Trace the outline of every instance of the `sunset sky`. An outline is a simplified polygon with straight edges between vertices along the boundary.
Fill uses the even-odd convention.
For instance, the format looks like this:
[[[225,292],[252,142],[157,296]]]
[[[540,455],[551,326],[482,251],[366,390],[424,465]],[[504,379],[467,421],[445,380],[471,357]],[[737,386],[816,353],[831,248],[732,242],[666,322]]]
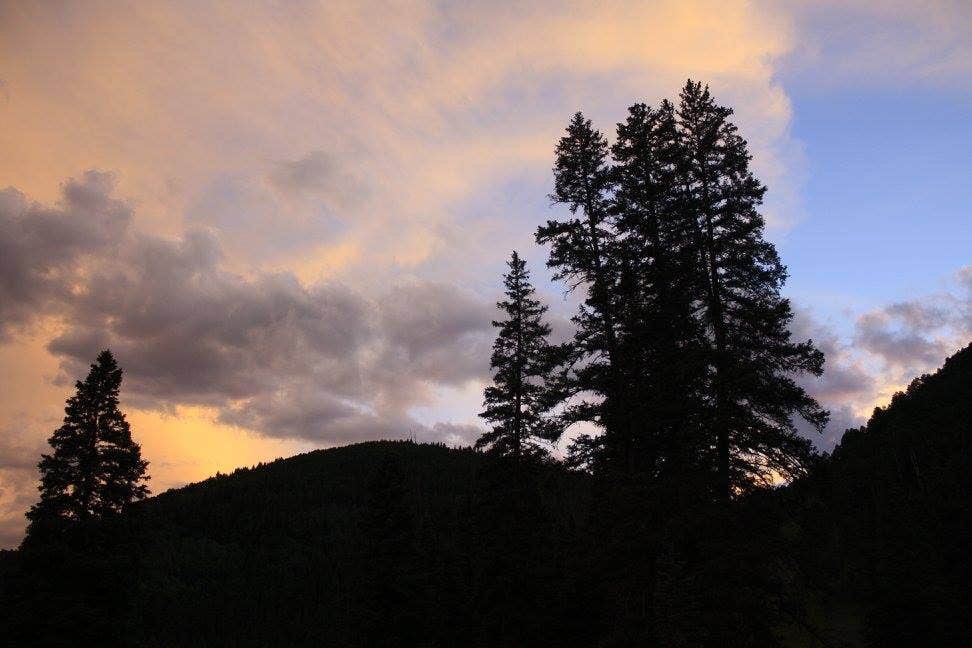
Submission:
[[[0,547],[16,546],[23,534],[23,511],[36,500],[36,463],[63,414],[63,403],[100,348],[111,347],[125,371],[123,405],[150,466],[154,492],[240,466],[330,445],[391,436],[464,445],[475,439],[501,273],[512,248],[525,256],[561,334],[575,306],[543,266],[547,252],[532,242],[536,226],[556,213],[549,200],[554,145],[572,112],[582,110],[609,136],[631,103],[674,98],[687,77],[708,82],[718,101],[731,106],[754,154],[754,169],[769,189],[764,215],[791,277],[785,290],[798,312],[793,335],[813,338],[827,355],[826,374],[806,384],[833,413],[832,426],[812,439],[823,451],[916,374],[932,369],[972,338],[972,8],[969,2],[470,2],[0,2]]]

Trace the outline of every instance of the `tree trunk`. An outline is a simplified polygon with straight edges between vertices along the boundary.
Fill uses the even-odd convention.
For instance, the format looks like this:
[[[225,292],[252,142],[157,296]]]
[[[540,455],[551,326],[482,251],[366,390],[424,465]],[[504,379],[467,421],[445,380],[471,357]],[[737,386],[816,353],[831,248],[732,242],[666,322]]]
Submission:
[[[723,307],[714,250],[714,227],[712,221],[709,190],[707,179],[703,173],[701,178],[703,207],[701,216],[704,220],[705,228],[704,234],[699,222],[694,216],[696,243],[699,249],[699,261],[706,280],[707,315],[712,328],[715,348],[715,396],[716,400],[714,424],[716,439],[718,482],[717,493],[719,498],[727,503],[731,500],[730,455],[728,408],[728,398],[726,362],[727,345]],[[699,154],[700,165],[705,157]]]

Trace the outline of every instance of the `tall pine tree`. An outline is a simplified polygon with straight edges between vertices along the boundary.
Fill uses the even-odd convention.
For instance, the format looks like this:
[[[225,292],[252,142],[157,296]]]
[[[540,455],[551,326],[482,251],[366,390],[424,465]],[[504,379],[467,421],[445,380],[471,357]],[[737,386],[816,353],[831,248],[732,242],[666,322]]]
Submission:
[[[610,164],[608,142],[579,111],[573,117],[557,146],[554,171],[555,190],[551,197],[555,202],[568,206],[570,216],[562,220],[550,220],[536,231],[536,242],[550,245],[548,266],[555,270],[554,278],[566,280],[571,289],[586,287],[587,296],[573,320],[577,330],[566,361],[567,370],[558,386],[561,400],[566,402],[561,418],[564,427],[581,422],[595,423],[604,433],[596,437],[584,435],[578,438],[571,450],[574,463],[580,465],[603,463],[607,455],[614,457],[624,452],[605,452],[605,447],[623,446],[621,395],[623,391],[617,344],[616,315],[620,265],[614,255],[615,237],[612,208],[615,174]],[[594,399],[573,399],[579,394],[592,394]]]
[[[789,478],[802,472],[813,451],[809,441],[797,435],[792,418],[797,414],[821,430],[830,415],[794,381],[794,376],[801,373],[821,375],[824,358],[811,341],[791,342],[788,326],[793,316],[789,301],[779,294],[787,275],[774,246],[763,238],[764,220],[758,210],[766,189],[750,171],[747,144],[729,120],[733,110],[715,104],[706,86],[689,80],[681,92],[677,118],[682,157],[679,183],[683,192],[682,206],[691,225],[690,238],[696,258],[694,298],[707,336],[711,425],[717,452],[718,494],[723,499],[779,477]]]
[[[617,126],[617,138],[611,149],[617,181],[614,202],[616,237],[614,251],[622,266],[622,277],[618,285],[618,342],[624,377],[626,409],[631,425],[626,435],[633,451],[628,469],[650,479],[668,476],[685,481],[688,472],[703,470],[706,444],[700,432],[702,351],[691,297],[693,250],[687,242],[677,182],[681,154],[672,103],[664,100],[657,110],[640,103],[629,108],[627,119]]]
[[[574,320],[577,328],[559,390],[565,427],[585,420],[601,427],[599,436],[581,436],[572,448],[572,461],[596,469],[640,473],[650,478],[687,474],[713,475],[712,489],[722,500],[763,483],[800,474],[812,456],[812,445],[796,433],[793,417],[800,416],[820,430],[829,416],[794,380],[801,373],[820,375],[824,358],[811,341],[791,342],[788,327],[793,315],[789,302],[779,294],[787,274],[773,246],[763,238],[764,221],[758,210],[766,190],[750,171],[748,146],[728,119],[732,110],[716,105],[705,87],[689,81],[682,92],[678,110],[666,100],[656,109],[640,104],[632,106],[609,153],[607,142],[579,112],[556,148],[554,200],[569,207],[570,217],[538,228],[536,241],[550,245],[550,265],[572,290],[581,286],[588,293]]]
[[[67,400],[63,425],[55,431],[49,440],[53,452],[42,456],[39,467],[41,473],[40,500],[26,515],[30,521],[29,536],[39,526],[62,521],[81,521],[119,512],[132,501],[144,498],[149,491],[145,483],[147,462],[141,458],[140,446],[132,440],[129,424],[117,406],[122,373],[110,351],[104,350],[98,356],[85,380],[76,382],[76,394]]]
[[[490,452],[515,458],[543,458],[547,453],[547,442],[557,437],[555,424],[545,415],[549,407],[544,379],[551,370],[551,348],[546,339],[552,329],[542,318],[547,309],[535,298],[525,261],[514,251],[508,264],[509,270],[504,279],[506,299],[497,303],[497,307],[505,313],[505,320],[492,322],[500,330],[493,346],[491,366],[494,371],[494,383],[485,389],[483,418],[492,423],[492,429],[484,433],[475,444],[478,449],[486,448]]]

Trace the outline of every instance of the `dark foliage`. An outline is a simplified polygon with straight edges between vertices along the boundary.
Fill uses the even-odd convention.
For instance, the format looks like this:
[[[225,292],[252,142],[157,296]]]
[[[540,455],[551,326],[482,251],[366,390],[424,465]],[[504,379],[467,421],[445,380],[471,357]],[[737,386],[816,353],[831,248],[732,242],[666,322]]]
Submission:
[[[967,496],[972,488],[972,350],[971,346],[950,359],[939,373],[918,379],[862,429],[849,431],[833,456],[821,458],[808,475],[785,489],[757,492],[732,504],[686,507],[672,488],[605,479],[473,452],[402,442],[377,442],[315,452],[218,477],[135,504],[124,516],[74,528],[71,538],[39,562],[37,549],[2,555],[4,613],[14,645],[251,646],[289,645],[430,646],[564,645],[764,646],[967,645],[972,637],[967,611],[972,603],[972,565],[968,553],[972,516]]]
[[[693,485],[705,485],[698,477],[711,467],[710,440],[705,430],[705,405],[706,347],[702,327],[694,316],[696,308],[693,295],[696,256],[684,214],[679,170],[682,155],[672,104],[664,100],[657,110],[640,103],[631,107],[625,122],[618,124],[616,141],[611,150],[615,164],[614,227],[619,237],[613,251],[621,266],[617,285],[619,366],[625,388],[624,399],[627,427],[622,436],[627,440],[619,454],[618,448],[605,448],[609,454],[624,455],[623,469],[650,481],[683,480],[690,474]]]
[[[575,423],[590,422],[600,427],[604,433],[599,437],[584,436],[576,442],[572,453],[574,465],[592,467],[616,461],[616,453],[609,449],[622,444],[625,428],[622,401],[625,390],[619,366],[619,352],[617,343],[618,269],[612,250],[616,244],[611,197],[615,181],[615,173],[609,162],[608,142],[579,111],[574,116],[556,147],[554,172],[555,190],[551,197],[556,202],[568,206],[570,216],[562,220],[550,220],[536,231],[536,242],[550,245],[548,266],[554,269],[554,278],[566,280],[570,291],[582,286],[588,293],[573,320],[577,330],[573,342],[565,348],[564,369],[550,387],[564,404],[561,427],[565,429]],[[584,393],[595,398],[576,399]]]
[[[833,600],[854,602],[862,617],[861,633],[874,645],[972,645],[972,563],[968,550],[972,543],[972,396],[972,344],[948,359],[937,373],[916,378],[904,393],[896,394],[888,407],[877,409],[866,426],[847,431],[831,459],[789,490],[800,506],[799,532],[806,535],[804,542],[819,547],[819,555],[831,557],[806,567],[806,571]]]
[[[689,225],[689,245],[697,253],[696,297],[709,348],[711,419],[718,454],[719,490],[724,498],[766,483],[773,476],[793,477],[802,473],[813,455],[810,442],[797,434],[792,417],[797,414],[821,430],[830,416],[793,378],[799,373],[822,374],[824,356],[810,341],[792,342],[788,326],[793,316],[789,301],[779,294],[787,274],[774,246],[763,238],[764,218],[757,212],[766,189],[750,171],[748,146],[729,119],[733,110],[716,104],[705,86],[689,80],[683,88],[677,113],[677,130],[682,152],[679,180],[684,188],[682,208]]]
[[[476,441],[476,449],[487,449],[490,453],[520,459],[544,460],[548,457],[550,442],[560,435],[553,419],[548,414],[550,400],[544,380],[554,368],[556,355],[547,340],[551,328],[542,320],[546,309],[536,298],[524,260],[514,251],[508,264],[510,270],[504,277],[506,299],[496,304],[506,318],[492,323],[499,329],[491,358],[493,384],[485,388],[483,418],[493,426]]]
[[[601,433],[579,437],[572,448],[571,463],[596,471],[632,475],[656,481],[687,473],[718,476],[716,480],[694,480],[712,496],[725,500],[769,484],[773,480],[801,475],[813,457],[811,443],[795,432],[795,415],[822,429],[829,415],[794,379],[799,373],[821,374],[824,358],[811,341],[791,341],[788,327],[793,316],[789,302],[779,294],[787,274],[773,245],[763,238],[764,221],[758,210],[766,190],[750,171],[747,145],[729,120],[732,110],[716,104],[703,84],[688,81],[676,107],[666,100],[656,109],[639,103],[631,107],[612,147],[581,113],[574,115],[556,149],[554,201],[569,208],[562,220],[551,220],[537,230],[536,242],[550,246],[549,265],[571,290],[583,289],[586,297],[574,319],[577,329],[555,388],[563,404],[563,428],[582,421],[595,424]]]
[[[37,536],[61,532],[65,526],[118,513],[131,502],[145,497],[149,490],[145,484],[147,463],[141,457],[139,445],[133,441],[129,424],[118,407],[122,373],[110,351],[104,350],[98,356],[85,380],[76,382],[76,393],[67,400],[63,425],[55,431],[49,440],[53,453],[44,455],[38,466],[41,474],[40,501],[26,514],[30,522],[26,542],[34,541]]]

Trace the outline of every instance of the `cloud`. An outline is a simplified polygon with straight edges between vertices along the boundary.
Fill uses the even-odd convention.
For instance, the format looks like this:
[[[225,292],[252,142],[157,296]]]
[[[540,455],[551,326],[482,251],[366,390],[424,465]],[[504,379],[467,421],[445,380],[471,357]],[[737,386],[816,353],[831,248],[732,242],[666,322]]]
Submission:
[[[109,4],[0,3],[0,77],[3,81],[0,179],[19,188],[0,193],[0,342],[32,354],[24,363],[40,367],[54,358],[65,391],[101,346],[111,345],[125,367],[127,403],[171,415],[170,427],[180,426],[188,407],[198,414],[184,438],[233,438],[222,426],[238,425],[274,438],[300,436],[319,444],[410,434],[423,439],[472,439],[475,427],[412,416],[417,407],[434,412],[437,395],[486,379],[493,291],[510,248],[531,255],[533,228],[549,216],[550,152],[570,114],[581,108],[607,133],[632,102],[673,96],[687,75],[709,81],[720,101],[734,106],[742,132],[753,147],[756,172],[771,187],[766,215],[782,229],[800,217],[801,148],[791,135],[792,106],[778,78],[778,62],[794,51],[799,31],[792,17],[756,3],[681,2],[488,4],[413,2],[400,5],[374,2],[260,4],[145,1],[118,10]],[[833,363],[818,389],[829,398],[863,398],[854,363]],[[171,464],[189,451],[159,444],[158,456]],[[58,189],[56,183],[94,165],[117,174],[88,173]],[[57,412],[63,395],[54,391],[38,406]],[[0,393],[0,414],[22,407]]]
[[[862,314],[856,321],[854,341],[860,348],[881,361],[886,369],[900,375],[916,374],[936,368],[948,354],[967,344],[972,334],[972,265],[956,271],[947,290],[893,303]]]
[[[794,309],[795,316],[790,328],[794,340],[812,339],[816,347],[824,353],[825,359],[824,373],[821,377],[801,376],[800,381],[811,394],[825,403],[850,403],[870,394],[874,388],[874,379],[866,367],[855,354],[853,347],[839,336],[832,326],[817,319],[811,309],[798,307]]]
[[[972,28],[972,7],[962,0],[942,0],[934,2],[917,2],[906,0],[890,0],[874,3],[849,3],[843,0],[815,0],[788,5],[799,34],[799,44],[790,60],[789,65],[823,83],[847,82],[866,83],[906,80],[912,82],[956,85],[968,88],[972,73],[972,41],[968,36]]]
[[[112,348],[125,372],[124,406],[178,416],[188,407],[209,407],[217,424],[241,428],[269,438],[305,440],[319,446],[382,438],[410,437],[425,441],[469,444],[480,434],[476,425],[417,421],[408,410],[427,402],[438,387],[460,387],[486,378],[493,309],[489,302],[450,283],[411,279],[391,283],[369,296],[332,281],[304,282],[288,271],[256,272],[247,277],[228,269],[219,238],[210,230],[194,229],[176,237],[161,237],[131,230],[132,207],[112,197],[113,178],[93,172],[65,184],[59,205],[47,209],[12,188],[3,194],[0,281],[4,297],[1,323],[9,343],[18,343],[28,330],[46,321],[55,332],[44,345],[60,364],[56,380],[66,390],[83,375],[100,348]],[[44,447],[40,432],[22,438],[6,430],[0,440],[0,543],[13,544],[23,527],[22,513],[35,498],[36,462]]]
[[[812,339],[816,347],[824,353],[825,359],[824,374],[819,377],[804,375],[798,376],[798,382],[827,409],[831,411],[831,418],[826,428],[820,434],[803,420],[796,421],[798,431],[811,440],[820,450],[829,451],[838,442],[847,428],[860,426],[865,419],[861,412],[871,407],[875,398],[876,380],[869,368],[856,353],[852,345],[841,338],[829,323],[819,320],[811,310],[805,307],[796,307],[790,329],[793,340]]]
[[[368,297],[334,281],[306,284],[289,272],[257,273],[248,278],[227,270],[218,238],[207,230],[190,230],[180,237],[166,238],[126,231],[132,210],[111,196],[111,177],[92,173],[82,182],[66,182],[62,207],[46,210],[13,191],[15,209],[4,211],[6,229],[27,234],[4,237],[4,247],[13,259],[31,260],[40,250],[57,262],[14,263],[3,273],[5,287],[25,280],[35,291],[21,295],[6,291],[14,298],[7,302],[21,325],[45,313],[61,321],[60,332],[47,343],[47,350],[61,361],[61,377],[66,385],[81,375],[100,348],[111,347],[126,371],[126,397],[135,407],[172,411],[181,405],[215,406],[221,421],[273,436],[298,437],[325,443],[353,440],[350,429],[366,437],[402,432],[415,425],[405,411],[423,401],[432,385],[458,387],[486,376],[493,310],[488,301],[448,283],[414,279],[395,283]]]
[[[846,430],[859,427],[866,422],[867,417],[855,411],[851,406],[844,404],[834,405],[831,400],[830,409],[830,420],[824,430],[818,433],[816,429],[800,419],[796,421],[796,427],[798,432],[812,441],[817,449],[823,452],[830,452],[840,441]]]
[[[379,362],[383,370],[403,377],[413,373],[427,377],[442,385],[459,386],[471,379],[484,377],[487,371],[492,335],[491,321],[495,315],[494,305],[468,292],[459,291],[448,284],[435,282],[414,282],[397,286],[379,299],[379,325],[387,344]]]
[[[50,449],[44,443],[35,438],[30,438],[12,425],[4,425],[0,430],[0,547],[8,547],[16,545],[21,539],[25,522],[23,514],[37,499],[37,472],[36,467],[42,453]]]
[[[37,499],[37,491],[35,487],[35,476],[34,471],[11,470],[3,467],[0,471],[0,547],[7,548],[18,546],[23,536],[25,525],[24,513]]]
[[[931,339],[922,327],[909,320],[908,314],[901,314],[902,307],[920,311],[922,305],[913,304],[896,304],[864,314],[857,320],[855,341],[866,351],[881,358],[887,365],[906,369],[930,366],[942,358],[949,345],[943,340]]]
[[[831,422],[821,436],[802,422],[797,421],[798,429],[821,449],[828,450],[838,441],[846,428],[863,425],[875,406],[886,404],[894,392],[903,388],[915,377],[938,369],[947,357],[969,343],[972,338],[972,266],[965,266],[950,277],[944,290],[872,309],[859,315],[849,335],[839,335],[833,326],[817,318],[811,309],[797,307],[790,331],[795,340],[811,339],[827,358],[822,377],[803,376],[798,378],[805,389],[831,411]]]
[[[959,270],[955,276],[958,287],[958,294],[957,299],[962,305],[958,310],[958,321],[968,336],[972,337],[972,264]]]
[[[506,249],[546,216],[551,148],[572,111],[585,109],[607,133],[632,102],[673,96],[688,75],[711,81],[719,99],[733,105],[756,154],[754,164],[773,189],[769,212],[774,223],[788,222],[800,206],[787,172],[801,161],[787,130],[792,114],[785,92],[774,80],[773,62],[793,47],[793,25],[751,4],[667,1],[652,3],[536,3],[525,6],[417,2],[391,7],[384,3],[302,3],[277,6],[215,2],[205,4],[148,2],[117,11],[108,6],[31,5],[6,9],[0,24],[0,74],[12,89],[0,176],[40,200],[47,200],[51,178],[66,177],[94,163],[119,171],[122,192],[139,203],[139,229],[157,234],[182,235],[186,225],[216,228],[231,265],[293,270],[306,280],[324,274],[380,284],[393,272],[447,267],[455,275],[469,274],[470,259],[488,261],[490,250],[454,233],[464,210],[508,181],[527,179],[538,199],[530,209],[496,209],[481,229],[504,234]]]
[[[131,218],[131,207],[109,196],[116,182],[111,174],[89,171],[79,180],[70,180],[62,185],[61,199],[55,207],[47,208],[31,201],[17,189],[8,188],[0,192],[0,342],[9,334],[11,329],[22,325],[35,315],[52,307],[52,302],[68,298],[76,284],[79,265],[85,258],[108,254],[126,232]]]
[[[349,152],[340,157],[319,150],[308,153],[299,159],[279,164],[268,174],[268,182],[280,194],[287,199],[293,200],[297,199],[323,201],[336,213],[344,213],[365,199],[368,191],[367,186],[363,181],[342,159],[347,159]]]
[[[35,470],[41,454],[49,449],[45,443],[34,440],[28,441],[13,425],[7,424],[0,431],[0,470],[31,471]]]

